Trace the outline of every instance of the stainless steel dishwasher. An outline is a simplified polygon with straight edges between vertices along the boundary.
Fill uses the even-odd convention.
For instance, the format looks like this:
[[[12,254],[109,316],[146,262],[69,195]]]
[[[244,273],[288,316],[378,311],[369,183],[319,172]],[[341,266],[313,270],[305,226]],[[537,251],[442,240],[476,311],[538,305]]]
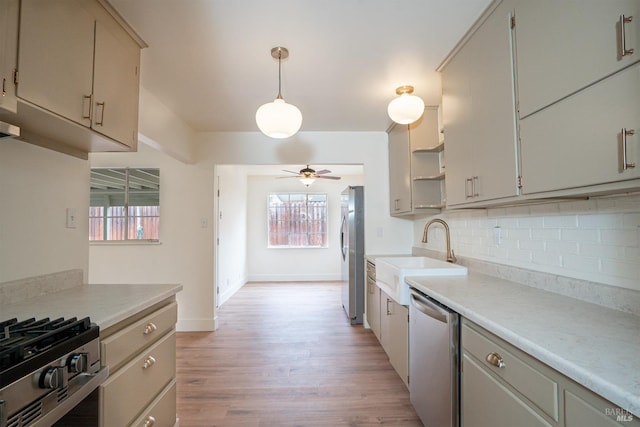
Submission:
[[[410,303],[409,349],[410,369],[410,400],[425,427],[459,427],[459,314],[444,306],[416,289],[411,288]]]

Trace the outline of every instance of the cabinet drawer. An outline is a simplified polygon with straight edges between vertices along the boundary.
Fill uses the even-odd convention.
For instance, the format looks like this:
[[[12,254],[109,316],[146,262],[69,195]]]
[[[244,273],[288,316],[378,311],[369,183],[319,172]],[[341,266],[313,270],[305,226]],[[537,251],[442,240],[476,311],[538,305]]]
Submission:
[[[112,372],[118,369],[121,364],[127,361],[127,358],[136,353],[157,340],[174,327],[177,320],[177,304],[173,302],[168,305],[101,341],[101,358],[102,364],[108,366]]]
[[[541,364],[533,359],[522,355],[516,357],[515,352],[506,349],[506,345],[496,343],[490,340],[465,324],[463,324],[461,334],[461,341],[465,354],[470,354],[484,367],[509,384],[541,410],[553,419],[558,421],[558,383],[534,367]],[[498,367],[488,361],[492,354],[503,361],[503,367]]]
[[[151,403],[147,409],[132,425],[135,427],[174,427],[176,420],[176,386],[175,379],[168,384],[160,395]]]
[[[176,350],[175,331],[172,331],[133,360],[124,366],[113,375],[108,378],[100,387],[100,417],[103,427],[128,425],[158,394],[175,376],[175,358]]]

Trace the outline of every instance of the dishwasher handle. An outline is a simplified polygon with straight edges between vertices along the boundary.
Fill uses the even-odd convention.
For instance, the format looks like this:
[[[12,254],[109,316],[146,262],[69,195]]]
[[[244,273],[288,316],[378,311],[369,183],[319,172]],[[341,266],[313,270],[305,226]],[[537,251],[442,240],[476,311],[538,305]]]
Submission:
[[[448,323],[448,320],[450,312],[442,308],[425,298],[418,294],[412,292],[410,296],[411,303],[418,311],[443,323]]]

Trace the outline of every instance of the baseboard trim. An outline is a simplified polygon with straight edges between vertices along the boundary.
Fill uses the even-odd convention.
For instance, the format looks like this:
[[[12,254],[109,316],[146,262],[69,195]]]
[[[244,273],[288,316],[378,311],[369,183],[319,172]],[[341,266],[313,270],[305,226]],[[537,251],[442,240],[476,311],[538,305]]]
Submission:
[[[214,331],[215,327],[216,319],[178,319],[176,326],[176,330],[180,332],[189,332],[210,331]]]
[[[341,281],[341,275],[331,274],[320,274],[305,275],[295,274],[291,275],[283,274],[255,274],[248,277],[248,282],[289,282],[300,281],[304,282],[323,281]]]

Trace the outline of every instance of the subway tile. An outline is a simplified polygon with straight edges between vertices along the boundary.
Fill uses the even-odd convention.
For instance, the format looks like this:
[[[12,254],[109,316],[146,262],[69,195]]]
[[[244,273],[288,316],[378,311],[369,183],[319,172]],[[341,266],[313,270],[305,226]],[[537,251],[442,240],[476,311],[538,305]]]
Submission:
[[[542,240],[521,240],[517,242],[520,249],[527,250],[538,251],[543,252],[545,249],[545,242]]]
[[[525,206],[513,206],[515,207],[510,207],[506,208],[506,214],[510,216],[526,216],[530,214],[529,207]]]
[[[529,229],[505,229],[507,230],[502,230],[502,232],[503,236],[504,236],[510,240],[517,240],[530,239],[531,237],[531,230]]]
[[[544,204],[535,204],[530,206],[530,215],[546,215],[559,213],[560,211],[558,203],[546,203]]]
[[[623,227],[627,228],[636,227],[640,227],[640,213],[636,212],[634,213],[627,213],[623,214]]]
[[[578,250],[579,244],[575,242],[561,240],[556,241],[545,241],[545,250],[549,253],[559,255],[566,254],[570,254],[574,255],[578,254]]]
[[[561,233],[565,230],[557,229],[548,228],[544,229],[535,229],[531,230],[531,238],[534,240],[559,240],[561,237]]]
[[[571,270],[589,273],[598,273],[600,270],[600,263],[598,258],[592,257],[587,257],[576,255],[564,255],[562,258],[563,267],[566,269]]]
[[[576,228],[578,225],[578,220],[577,216],[573,215],[559,215],[555,216],[545,216],[543,219],[543,228]]]
[[[514,249],[508,249],[507,252],[507,258],[511,261],[531,262],[532,258],[532,253],[530,250]]]
[[[620,228],[622,225],[622,216],[618,214],[612,213],[608,214],[581,215],[578,216],[578,226],[581,228],[597,228],[601,229],[608,228]]]
[[[640,265],[636,263],[623,262],[610,260],[602,260],[602,272],[609,275],[631,279],[640,279]]]
[[[532,251],[532,261],[534,264],[559,267],[562,265],[562,259],[561,255],[537,250]]]
[[[517,222],[517,226],[520,228],[543,228],[544,224],[544,218],[542,217],[524,217],[522,218],[518,218]]]
[[[601,244],[584,243],[579,245],[579,254],[583,256],[592,257],[603,258],[617,260],[624,260],[626,256],[625,248],[621,246],[617,246]]]
[[[564,240],[578,242],[597,242],[599,239],[599,231],[595,229],[567,229],[565,230],[561,230],[561,240]]]
[[[600,231],[601,238],[601,242],[608,245],[631,246],[637,247],[639,243],[638,240],[638,234],[635,230],[631,231],[627,230],[611,230],[605,229]]]

